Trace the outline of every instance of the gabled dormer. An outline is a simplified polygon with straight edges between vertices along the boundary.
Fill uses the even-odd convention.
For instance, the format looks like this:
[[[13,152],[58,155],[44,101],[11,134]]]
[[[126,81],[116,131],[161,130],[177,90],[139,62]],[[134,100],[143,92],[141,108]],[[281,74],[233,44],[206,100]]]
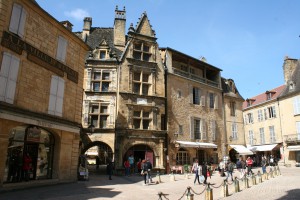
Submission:
[[[131,42],[132,51],[132,58],[136,60],[139,60],[149,62],[155,62],[156,58],[155,57],[155,50],[157,46],[155,34],[155,31],[153,30],[149,20],[148,19],[146,12],[144,12],[138,22],[136,26],[136,28],[135,29],[131,23],[129,30],[128,28],[128,37]]]
[[[277,91],[274,91],[270,90],[272,91],[267,91],[265,92],[266,96],[266,100],[271,100],[274,95],[276,92]]]
[[[250,107],[255,101],[255,99],[248,99],[247,97],[246,101],[247,103],[247,107]]]

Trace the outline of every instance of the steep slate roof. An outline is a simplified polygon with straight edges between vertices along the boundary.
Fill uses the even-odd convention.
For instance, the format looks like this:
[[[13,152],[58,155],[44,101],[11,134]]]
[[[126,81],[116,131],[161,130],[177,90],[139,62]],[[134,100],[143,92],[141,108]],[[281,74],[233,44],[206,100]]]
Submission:
[[[244,109],[258,105],[265,102],[273,100],[280,96],[285,88],[286,88],[286,85],[282,85],[278,87],[271,90],[269,90],[254,97],[247,99],[243,102],[243,109]],[[274,93],[271,98],[268,101],[266,92],[269,92]],[[248,107],[247,104],[247,100],[248,100],[252,101],[251,106]]]
[[[287,86],[283,91],[281,95],[280,94],[279,98],[294,94],[295,93],[299,93],[300,91],[300,65],[299,60],[296,67],[296,68],[290,80],[287,81]],[[294,89],[292,90],[289,89],[289,82],[293,82],[294,84]]]
[[[121,51],[115,48],[114,47],[113,39],[114,33],[114,29],[110,27],[109,28],[95,27],[91,27],[90,33],[87,37],[87,41],[86,42],[92,49],[96,49],[97,45],[98,47],[102,41],[105,40],[109,47],[116,52],[116,54],[120,56],[122,53]],[[75,33],[78,37],[82,38],[82,32],[77,32]]]

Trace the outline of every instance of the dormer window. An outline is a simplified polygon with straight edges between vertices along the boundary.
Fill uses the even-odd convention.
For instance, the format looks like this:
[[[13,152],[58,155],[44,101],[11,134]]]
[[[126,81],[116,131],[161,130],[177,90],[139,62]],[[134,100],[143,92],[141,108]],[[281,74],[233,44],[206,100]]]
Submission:
[[[256,99],[246,99],[247,103],[247,107],[250,107],[253,103],[255,100]]]
[[[100,50],[100,59],[105,59],[106,57],[106,51],[102,50]]]
[[[288,87],[289,91],[293,91],[295,87],[295,83],[292,81],[290,81]]]
[[[267,100],[271,100],[273,96],[276,92],[274,91],[266,91],[266,98]]]

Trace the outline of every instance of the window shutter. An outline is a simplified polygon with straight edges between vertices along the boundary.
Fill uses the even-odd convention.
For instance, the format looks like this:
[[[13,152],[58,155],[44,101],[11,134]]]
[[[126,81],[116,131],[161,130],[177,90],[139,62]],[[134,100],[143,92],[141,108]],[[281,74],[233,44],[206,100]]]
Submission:
[[[19,26],[18,33],[19,36],[23,38],[24,36],[25,24],[26,20],[26,16],[27,14],[25,9],[23,7],[22,10]]]
[[[219,104],[218,95],[215,94],[214,97],[214,109],[219,109]]]
[[[264,112],[264,116],[266,121],[268,118],[268,114],[267,116],[268,111],[265,107]]]
[[[189,91],[190,91],[189,95],[190,99],[190,103],[193,104],[193,86],[189,86]]]
[[[12,33],[18,34],[19,21],[20,21],[22,10],[22,6],[18,5],[19,4],[14,4],[12,11],[12,13],[10,21],[9,31],[14,32]]]
[[[62,116],[63,105],[64,91],[64,85],[65,83],[63,79],[62,78],[58,78],[58,83],[57,96],[55,110],[55,115],[60,116]]]
[[[205,95],[202,95],[201,98],[201,106],[205,106]]]
[[[57,59],[63,62],[65,62],[66,50],[67,44],[67,40],[61,36],[59,36],[58,39],[57,53],[56,56]]]
[[[20,61],[19,58],[15,57],[16,56],[11,56],[11,60],[10,67],[9,76],[7,80],[6,98],[6,102],[9,103],[13,104],[15,95],[16,85],[18,76],[19,66]]]
[[[190,117],[190,138],[192,139],[196,138],[194,136],[194,117]]]
[[[295,115],[300,114],[300,97],[298,96],[294,98],[294,113]]]
[[[205,119],[201,119],[201,129],[202,139],[205,140],[207,139],[207,127],[206,120]]]
[[[11,55],[5,52],[4,51],[0,72],[0,101],[4,101],[6,96],[6,91],[8,79],[9,74],[9,70],[11,61]]]
[[[272,111],[273,109],[273,117],[276,118],[276,110],[274,105]]]
[[[51,84],[50,89],[49,105],[48,109],[48,113],[54,115],[55,113],[56,99],[57,95],[58,83],[58,77],[56,76],[52,76]]]

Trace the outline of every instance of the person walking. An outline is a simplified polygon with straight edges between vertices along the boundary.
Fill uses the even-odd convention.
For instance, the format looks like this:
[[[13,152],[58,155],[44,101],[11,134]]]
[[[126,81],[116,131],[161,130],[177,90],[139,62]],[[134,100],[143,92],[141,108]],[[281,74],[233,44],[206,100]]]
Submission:
[[[127,159],[124,163],[125,171],[125,176],[128,176],[129,178],[130,174],[130,164],[128,160]]]
[[[134,163],[135,163],[133,154],[131,154],[128,158],[128,159],[130,166],[130,174],[134,173]]]
[[[224,174],[225,168],[225,162],[222,160],[220,160],[219,167],[220,176],[223,177],[225,177],[225,172]]]
[[[148,157],[146,162],[148,170],[147,171],[147,182],[149,183],[153,183],[152,178],[151,172],[152,168],[152,164],[149,159]]]
[[[237,161],[236,166],[237,169],[240,173],[240,179],[244,177],[245,173],[245,163],[242,157],[240,156],[239,160]]]
[[[247,174],[248,176],[253,174],[252,168],[253,162],[252,158],[249,156],[246,161],[247,170]]]
[[[137,167],[139,175],[140,174],[142,169],[142,165],[141,167],[142,163],[142,161],[140,158],[138,162],[137,163]]]
[[[112,175],[113,169],[113,164],[110,160],[107,165],[107,173],[109,176],[109,180],[112,180],[112,176],[111,178]]]
[[[95,160],[96,158],[96,170],[100,169],[99,168],[100,163],[100,159],[99,156],[96,156]]]
[[[225,180],[228,181],[229,176],[231,176],[231,180],[233,181],[233,175],[232,174],[234,170],[234,166],[233,161],[232,163],[229,159],[227,166],[227,176]]]
[[[142,177],[143,175],[144,180],[144,184],[142,185],[148,185],[147,182],[148,170],[148,166],[145,160],[142,160],[141,169],[142,169],[141,172]]]
[[[266,158],[265,156],[262,156],[261,165],[262,169],[262,173],[265,174],[266,172],[266,167],[267,163]]]
[[[195,159],[195,160],[192,167],[191,172],[191,173],[195,173],[194,185],[195,185],[197,180],[200,186],[200,184],[201,184],[199,179],[199,175],[202,174],[202,170],[200,169],[202,169],[198,162],[198,159]]]
[[[207,184],[207,173],[208,169],[207,166],[207,162],[203,162],[203,165],[201,166],[202,170],[202,175],[204,176],[204,180],[203,184]]]

